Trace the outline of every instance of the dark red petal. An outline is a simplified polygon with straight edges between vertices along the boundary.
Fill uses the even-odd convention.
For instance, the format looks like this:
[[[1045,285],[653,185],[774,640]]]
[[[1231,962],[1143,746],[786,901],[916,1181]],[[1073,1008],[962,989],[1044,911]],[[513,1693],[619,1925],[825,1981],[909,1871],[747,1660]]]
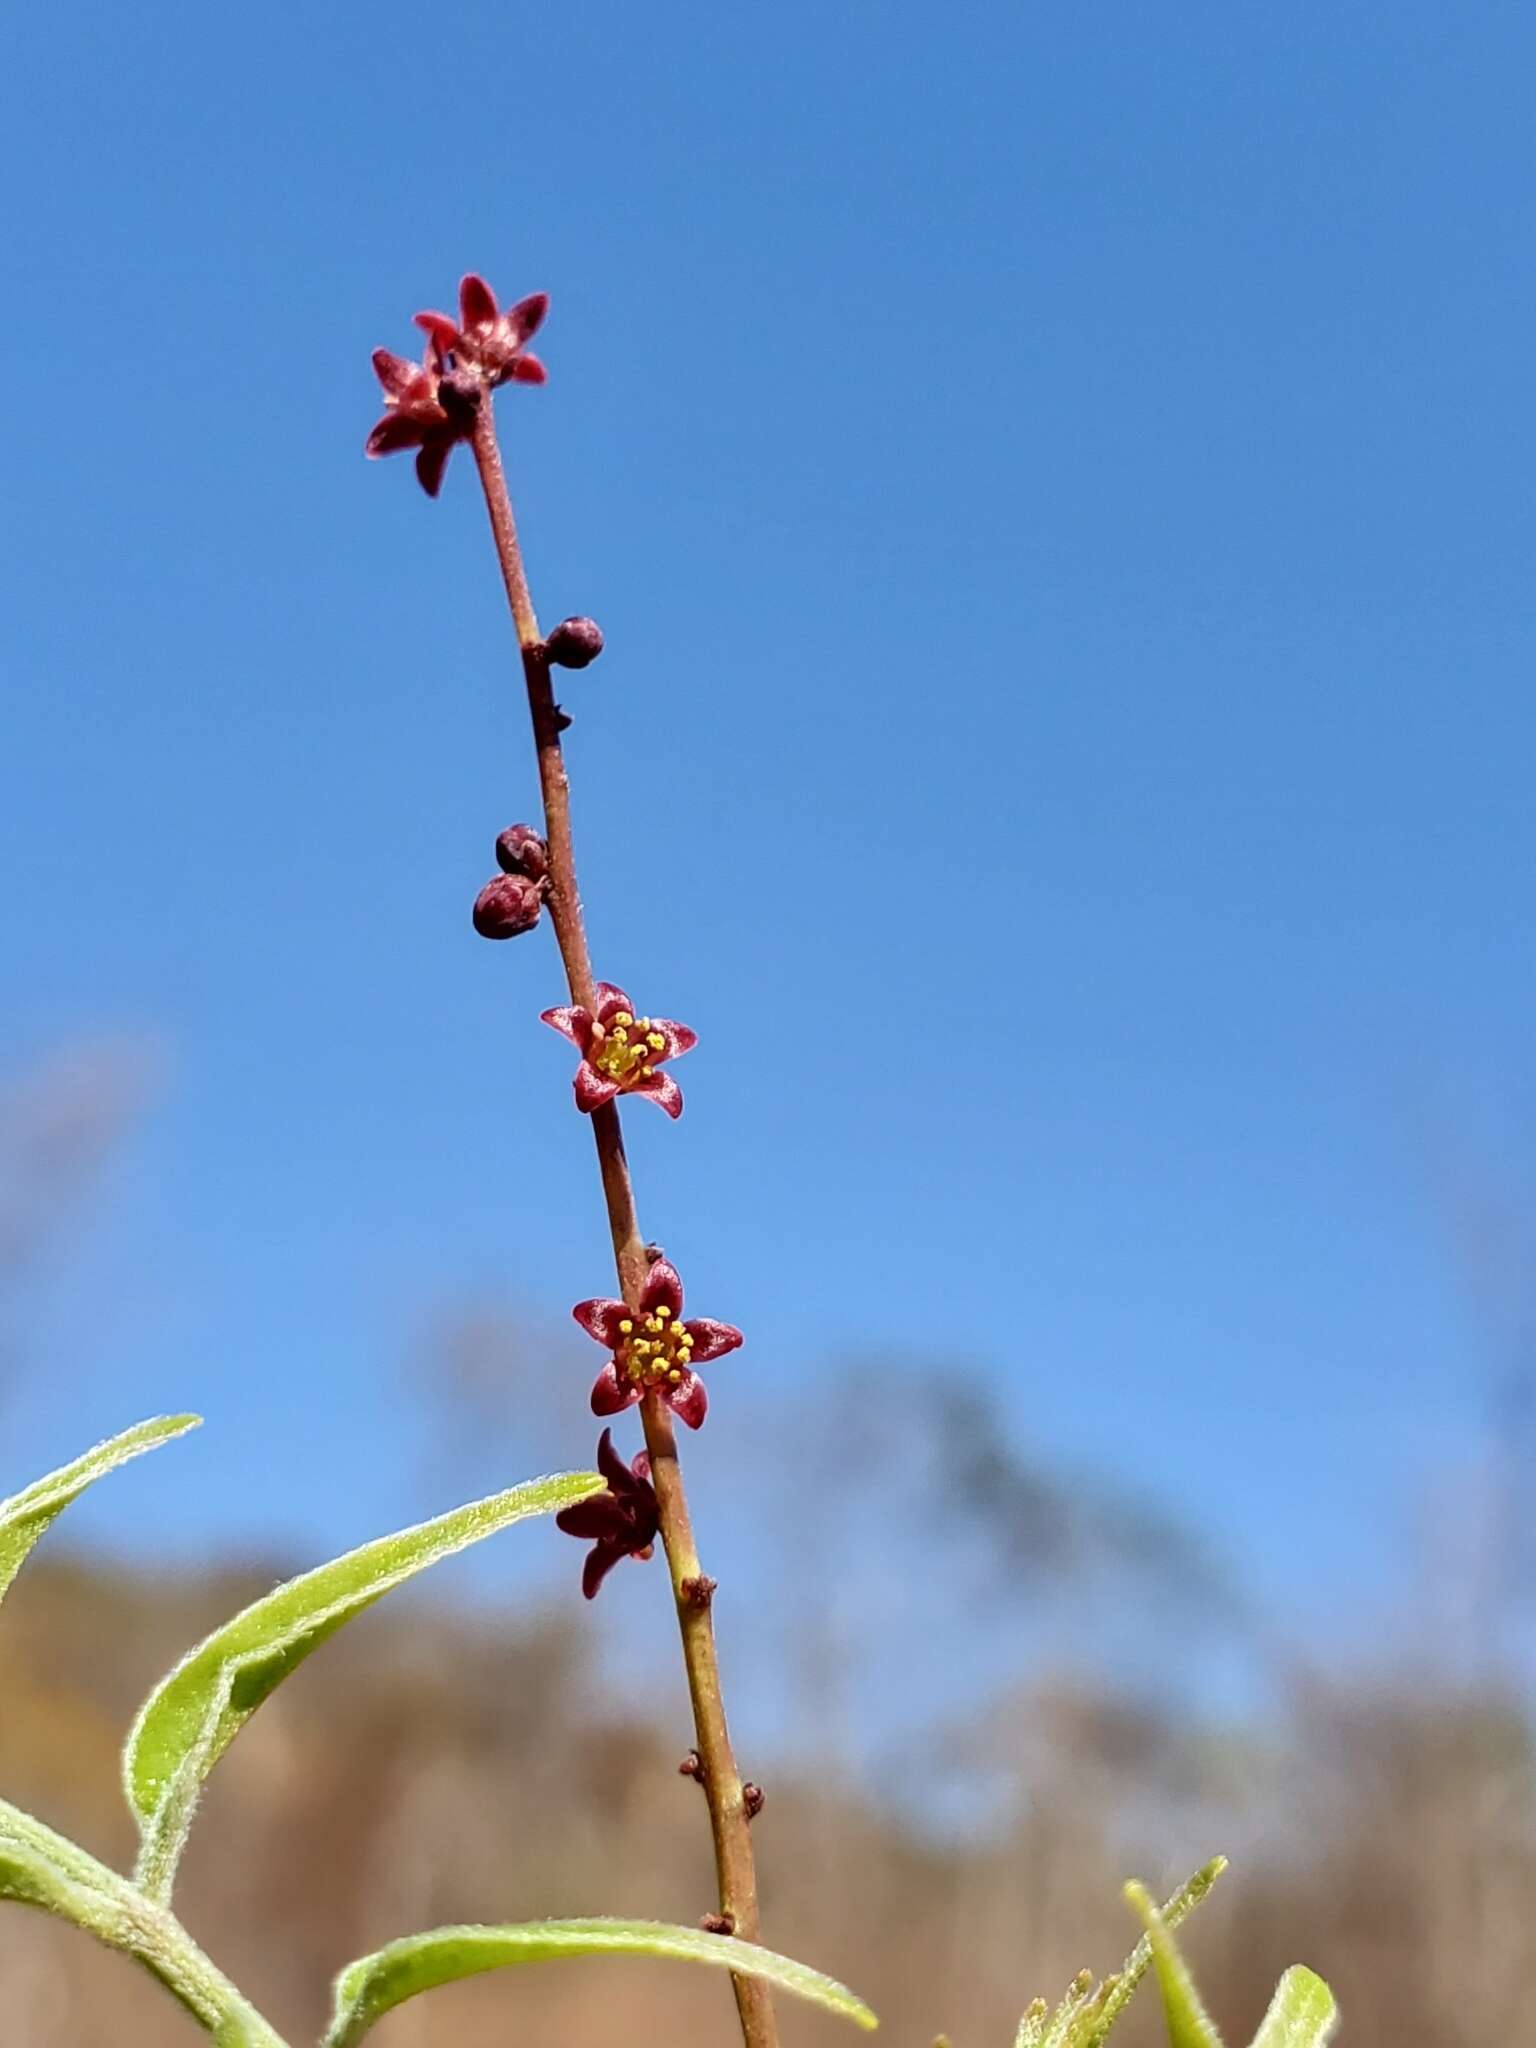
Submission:
[[[630,1312],[622,1301],[603,1298],[595,1298],[578,1303],[572,1310],[573,1318],[590,1336],[610,1350],[616,1349],[621,1340],[620,1321],[629,1317]]]
[[[621,1382],[611,1359],[596,1378],[591,1391],[590,1402],[593,1413],[602,1416],[616,1414],[634,1404],[640,1397],[640,1388],[632,1382]]]
[[[508,380],[526,383],[532,385],[545,385],[548,380],[547,369],[540,359],[530,354],[523,353],[514,356],[508,365],[505,373]]]
[[[611,1015],[620,1010],[634,1014],[631,999],[625,991],[616,985],[598,981],[595,985],[596,1015],[598,1020],[606,1023]]]
[[[414,323],[428,335],[430,341],[439,354],[449,354],[459,347],[462,338],[457,325],[449,316],[433,311],[418,312],[414,317]]]
[[[680,1276],[671,1262],[663,1258],[655,1260],[649,1267],[640,1295],[640,1306],[643,1312],[652,1313],[659,1307],[665,1307],[672,1317],[680,1315],[683,1303],[683,1290]]]
[[[391,411],[383,416],[370,431],[365,447],[366,456],[375,458],[404,449],[423,446],[429,430],[421,421],[406,413]]]
[[[708,1402],[707,1392],[703,1382],[694,1373],[687,1373],[677,1385],[663,1390],[663,1397],[674,1412],[689,1428],[697,1430],[705,1418]]]
[[[645,1096],[654,1101],[674,1120],[680,1116],[683,1108],[683,1095],[678,1083],[668,1074],[656,1072],[643,1079],[632,1084],[628,1092]]]
[[[742,1345],[744,1341],[742,1332],[736,1327],[712,1318],[689,1319],[684,1326],[695,1342],[691,1354],[692,1362],[696,1365],[718,1358]]]
[[[435,439],[422,447],[416,459],[416,474],[421,486],[430,498],[436,498],[440,490],[447,461],[454,445],[451,440]]]
[[[611,1430],[605,1428],[600,1434],[596,1451],[596,1462],[599,1473],[607,1480],[611,1489],[617,1481],[620,1485],[628,1486],[633,1478],[629,1467],[614,1449]]]
[[[464,331],[494,324],[497,318],[498,309],[496,299],[489,285],[475,273],[464,275],[459,288],[460,324]]]
[[[388,396],[400,398],[421,373],[421,366],[413,361],[402,358],[383,348],[373,350],[372,363],[381,387]]]
[[[649,1488],[651,1477],[651,1460],[648,1452],[642,1451],[635,1456],[631,1463],[631,1470],[635,1480]]]
[[[671,1059],[691,1051],[698,1044],[698,1034],[689,1026],[667,1019],[651,1019],[651,1028],[666,1039],[665,1049],[655,1056],[658,1061]]]
[[[550,301],[548,293],[540,292],[525,297],[509,308],[505,316],[505,325],[514,346],[519,348],[536,333],[546,317]]]
[[[585,1009],[578,1006],[560,1006],[541,1013],[541,1020],[585,1051],[590,1039],[591,1016]]]
[[[603,1493],[561,1510],[555,1518],[557,1527],[564,1533],[583,1540],[599,1540],[620,1541],[631,1532],[632,1520],[625,1506],[610,1493]]]
[[[583,1596],[589,1600],[594,1598],[607,1575],[626,1553],[621,1546],[600,1541],[588,1555],[584,1563],[582,1583]]]
[[[574,1094],[577,1107],[583,1114],[589,1114],[598,1107],[612,1100],[619,1091],[617,1083],[603,1076],[584,1059],[577,1068],[574,1080]]]

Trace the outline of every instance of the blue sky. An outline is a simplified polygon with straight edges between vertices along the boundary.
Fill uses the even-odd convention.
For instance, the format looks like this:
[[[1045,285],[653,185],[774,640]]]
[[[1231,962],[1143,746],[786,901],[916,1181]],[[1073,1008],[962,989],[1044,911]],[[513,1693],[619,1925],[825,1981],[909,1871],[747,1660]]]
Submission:
[[[733,1385],[802,1401],[839,1353],[892,1347],[1001,1386],[1021,1446],[1153,1490],[1188,1514],[1282,1613],[1317,1628],[1390,1598],[1418,1504],[1470,1462],[1512,1327],[1460,1245],[1473,1197],[1523,1206],[1532,1150],[1533,199],[1529,104],[1536,22],[1519,6],[882,6],[263,9],[151,5],[18,15],[5,74],[6,673],[0,1055],[13,1078],[54,1046],[102,1038],[152,1046],[159,1081],[27,1326],[34,1369],[11,1396],[5,1471],[21,1478],[145,1410],[195,1405],[212,1427],[81,1514],[99,1537],[169,1547],[341,1544],[422,1511],[421,1409],[402,1392],[402,1360],[444,1302],[493,1298],[556,1330],[568,1302],[606,1286],[605,1235],[564,1049],[535,1019],[561,993],[548,936],[491,948],[467,921],[497,828],[533,811],[532,763],[483,515],[462,456],[438,506],[359,451],[377,404],[367,358],[475,266],[506,296],[549,289],[548,389],[504,396],[503,431],[541,612],[598,615],[610,652],[567,691],[584,882],[600,969],[700,1030],[682,1125],[629,1117],[644,1222],[681,1263],[695,1305],[748,1328],[692,1462],[727,1555],[774,1486],[732,1435]],[[560,1338],[554,1387],[579,1406],[589,1362]]]

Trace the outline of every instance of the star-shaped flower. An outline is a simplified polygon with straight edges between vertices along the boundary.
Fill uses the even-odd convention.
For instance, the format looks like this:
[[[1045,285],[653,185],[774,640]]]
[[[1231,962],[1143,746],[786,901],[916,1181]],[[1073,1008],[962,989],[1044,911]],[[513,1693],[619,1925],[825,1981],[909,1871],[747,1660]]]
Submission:
[[[365,450],[371,458],[414,447],[418,479],[429,496],[437,496],[452,446],[471,435],[477,405],[485,392],[509,381],[543,384],[548,374],[540,360],[526,352],[526,344],[545,319],[549,295],[533,294],[502,313],[486,281],[472,274],[460,281],[460,321],[430,311],[414,316],[428,337],[423,360],[418,364],[379,348],[372,360],[384,392],[386,411],[369,435]]]
[[[634,1310],[622,1301],[598,1298],[582,1302],[572,1310],[576,1321],[612,1354],[592,1387],[591,1406],[596,1415],[612,1415],[634,1404],[648,1391],[657,1392],[687,1426],[698,1429],[707,1410],[707,1393],[694,1368],[736,1349],[743,1341],[741,1330],[711,1318],[682,1319],[683,1289],[677,1270],[664,1258],[652,1262]]]
[[[478,371],[491,389],[509,380],[538,384],[548,381],[543,362],[526,352],[526,345],[542,324],[549,307],[548,293],[537,293],[524,298],[502,313],[490,286],[474,273],[461,279],[459,320],[432,310],[415,315],[416,321],[442,355],[457,366]]]
[[[585,1114],[623,1093],[638,1093],[652,1098],[674,1119],[682,1112],[683,1096],[674,1078],[659,1071],[662,1064],[694,1048],[698,1035],[688,1026],[666,1019],[636,1016],[630,997],[614,984],[597,983],[595,1013],[580,1006],[561,1006],[541,1013],[541,1019],[573,1042],[583,1054],[573,1082],[576,1105]]]
[[[649,1559],[659,1527],[658,1503],[650,1478],[650,1458],[642,1450],[628,1466],[613,1448],[611,1431],[605,1428],[598,1442],[596,1463],[608,1484],[605,1492],[590,1496],[557,1513],[556,1527],[578,1539],[594,1541],[583,1567],[582,1590],[587,1600],[594,1598],[608,1572],[625,1556]]]
[[[446,463],[454,445],[466,436],[470,418],[462,404],[454,406],[454,394],[449,393],[449,405],[444,404],[443,364],[436,343],[429,340],[422,363],[410,361],[381,348],[374,351],[372,361],[384,394],[386,410],[370,432],[365,452],[371,459],[409,448],[417,449],[416,472],[423,489],[434,498],[439,492]]]

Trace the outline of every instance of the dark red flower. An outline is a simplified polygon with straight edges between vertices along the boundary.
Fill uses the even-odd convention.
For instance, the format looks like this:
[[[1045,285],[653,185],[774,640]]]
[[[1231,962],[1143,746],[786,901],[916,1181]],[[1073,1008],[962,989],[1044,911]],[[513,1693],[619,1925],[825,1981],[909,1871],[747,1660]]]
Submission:
[[[707,1393],[694,1368],[740,1347],[743,1333],[732,1325],[709,1318],[682,1319],[683,1289],[677,1270],[665,1259],[658,1259],[650,1266],[636,1309],[618,1300],[598,1298],[582,1302],[572,1310],[576,1322],[613,1354],[594,1384],[590,1398],[594,1414],[612,1415],[636,1403],[646,1391],[655,1391],[690,1428],[698,1429],[707,1410]]]
[[[541,1019],[573,1042],[583,1054],[574,1079],[575,1104],[585,1114],[622,1093],[639,1093],[653,1099],[674,1119],[682,1112],[683,1096],[674,1078],[658,1071],[662,1064],[694,1048],[698,1035],[688,1026],[665,1019],[636,1016],[629,996],[614,984],[596,984],[596,1014],[580,1006],[562,1006],[541,1013]]]
[[[435,343],[429,341],[423,362],[415,363],[382,348],[374,350],[372,362],[384,393],[386,411],[371,430],[364,449],[370,459],[413,447],[417,450],[416,475],[429,496],[437,496],[451,448],[467,434],[467,419],[462,407],[451,410],[442,403],[443,366]]]
[[[586,1498],[558,1512],[555,1524],[565,1533],[594,1543],[583,1568],[582,1587],[585,1598],[594,1598],[608,1572],[625,1556],[649,1559],[658,1530],[659,1516],[656,1494],[650,1480],[650,1457],[643,1451],[627,1466],[612,1446],[611,1431],[605,1428],[598,1442],[596,1464],[608,1483],[606,1491]]]
[[[488,283],[473,273],[461,279],[459,320],[431,311],[416,314],[416,321],[442,356],[461,368],[476,370],[490,389],[510,380],[541,384],[547,381],[547,372],[539,358],[526,353],[526,345],[542,324],[550,304],[547,293],[529,295],[502,313]]]
[[[452,446],[471,435],[476,407],[483,392],[510,380],[542,384],[548,376],[541,361],[525,352],[525,344],[541,324],[548,307],[547,294],[534,294],[501,314],[486,282],[470,274],[460,282],[460,322],[432,311],[414,316],[428,337],[422,362],[412,362],[383,349],[374,351],[373,364],[384,392],[386,412],[371,431],[365,449],[370,458],[415,448],[417,477],[429,496],[437,496]]]

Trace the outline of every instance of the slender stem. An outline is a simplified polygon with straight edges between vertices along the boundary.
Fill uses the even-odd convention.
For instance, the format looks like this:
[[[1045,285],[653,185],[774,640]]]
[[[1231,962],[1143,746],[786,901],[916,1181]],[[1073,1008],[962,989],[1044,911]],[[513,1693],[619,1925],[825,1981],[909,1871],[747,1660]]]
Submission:
[[[760,1933],[754,1859],[741,1779],[726,1721],[709,1599],[712,1588],[698,1560],[671,1414],[657,1396],[648,1393],[642,1404],[642,1417],[681,1636],[718,1875],[720,1908],[741,1938],[756,1941]],[[577,882],[566,771],[550,671],[526,577],[487,391],[477,411],[472,444],[521,654],[537,755],[548,847],[548,906],[574,1003],[595,1008],[594,980]],[[613,1101],[594,1110],[592,1124],[621,1293],[635,1307],[649,1264],[639,1223],[617,1106]],[[768,1988],[760,1980],[732,1977],[745,2048],[778,2048],[776,2024]]]

